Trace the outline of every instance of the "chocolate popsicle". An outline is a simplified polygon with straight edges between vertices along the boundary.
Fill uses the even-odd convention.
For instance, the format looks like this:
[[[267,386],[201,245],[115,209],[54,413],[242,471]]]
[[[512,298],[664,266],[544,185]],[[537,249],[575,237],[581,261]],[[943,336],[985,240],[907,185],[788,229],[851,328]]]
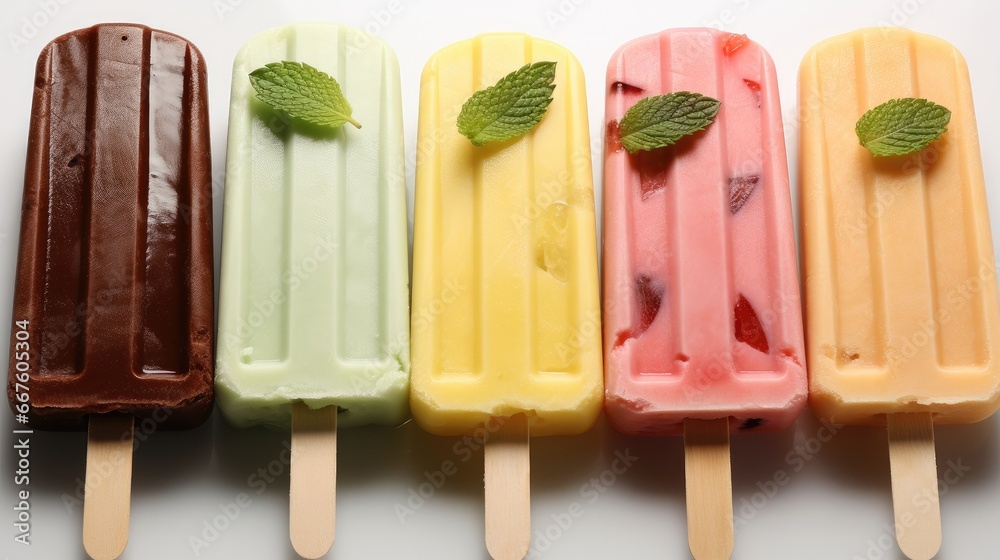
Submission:
[[[99,456],[93,445],[119,446],[115,452],[130,454],[122,468],[130,472],[133,418],[154,420],[158,429],[189,429],[206,420],[213,403],[213,271],[211,170],[205,63],[197,49],[182,37],[139,25],[103,24],[65,34],[45,46],[38,59],[31,116],[14,304],[8,396],[17,421],[32,428],[58,430],[90,428],[89,468]],[[85,545],[91,554],[114,558],[116,545]],[[87,504],[109,484],[92,493],[88,483]],[[111,521],[95,518],[92,525],[115,525]],[[85,505],[84,530],[87,542],[88,510]],[[127,539],[127,500],[124,530]]]

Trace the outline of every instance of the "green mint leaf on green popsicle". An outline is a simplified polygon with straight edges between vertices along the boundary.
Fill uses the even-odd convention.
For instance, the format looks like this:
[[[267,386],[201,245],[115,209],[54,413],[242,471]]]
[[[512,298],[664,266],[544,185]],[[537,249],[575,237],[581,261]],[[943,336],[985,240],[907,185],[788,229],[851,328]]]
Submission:
[[[672,145],[682,138],[704,129],[712,123],[720,108],[720,101],[698,93],[682,91],[673,93],[644,98],[628,109],[620,123],[621,144],[631,153],[643,150],[651,150]]]
[[[540,122],[552,100],[556,62],[543,61],[528,64],[502,78],[494,85],[473,94],[463,105],[457,120],[458,130],[478,147],[490,142],[502,142],[527,133]]]
[[[283,61],[268,64],[250,73],[249,78],[252,85],[261,101],[293,117],[316,125],[337,128],[348,122],[360,129],[362,125],[352,118],[352,109],[336,80],[328,75],[305,63]]]
[[[921,150],[937,139],[945,132],[950,121],[951,111],[926,99],[916,98],[901,98],[888,101],[866,112],[856,123],[856,132],[861,145],[868,149],[874,156],[885,156],[904,155]]]

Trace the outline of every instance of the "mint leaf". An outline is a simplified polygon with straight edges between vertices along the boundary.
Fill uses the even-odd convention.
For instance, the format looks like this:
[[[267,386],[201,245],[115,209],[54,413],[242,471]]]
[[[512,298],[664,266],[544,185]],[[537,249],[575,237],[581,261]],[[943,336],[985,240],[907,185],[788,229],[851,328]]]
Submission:
[[[720,101],[697,93],[684,91],[644,98],[628,109],[620,123],[621,143],[631,154],[641,150],[652,150],[674,144],[680,139],[708,127],[713,121],[720,107]]]
[[[482,146],[489,142],[502,142],[526,133],[540,122],[552,100],[556,62],[541,61],[526,65],[502,78],[494,85],[473,94],[463,105],[457,120],[458,130],[477,146]]]
[[[875,156],[905,155],[923,149],[945,132],[950,121],[951,111],[926,99],[914,98],[901,98],[888,101],[866,112],[856,123],[856,132],[861,145],[865,147]]]
[[[257,93],[258,99],[276,109],[284,112],[291,116],[320,126],[339,127],[348,122],[360,129],[362,125],[352,118],[352,108],[344,96],[337,81],[328,75],[305,63],[283,61],[269,64],[250,73],[249,77],[251,84]]]

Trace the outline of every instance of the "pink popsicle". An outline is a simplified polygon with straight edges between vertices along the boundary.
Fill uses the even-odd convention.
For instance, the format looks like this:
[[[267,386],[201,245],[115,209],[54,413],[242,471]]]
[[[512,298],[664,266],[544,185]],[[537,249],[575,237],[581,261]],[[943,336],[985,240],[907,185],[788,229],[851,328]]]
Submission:
[[[794,235],[781,113],[774,64],[765,50],[745,37],[708,29],[675,29],[633,40],[616,51],[607,70],[604,205],[604,336],[606,367],[606,413],[615,427],[626,434],[682,434],[685,419],[729,419],[729,432],[774,431],[788,426],[800,413],[807,395]],[[620,146],[618,123],[628,109],[642,98],[680,91],[695,91],[722,101],[713,125],[667,148],[630,154]]]

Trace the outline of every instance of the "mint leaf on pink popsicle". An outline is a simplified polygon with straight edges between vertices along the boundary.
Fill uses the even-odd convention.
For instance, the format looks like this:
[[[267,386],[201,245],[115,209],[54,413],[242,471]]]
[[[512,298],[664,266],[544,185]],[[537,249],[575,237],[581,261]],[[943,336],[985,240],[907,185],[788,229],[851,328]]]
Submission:
[[[621,144],[631,153],[643,150],[651,150],[672,145],[682,138],[708,127],[713,121],[720,107],[720,101],[698,93],[683,91],[644,98],[628,109],[620,123]]]

